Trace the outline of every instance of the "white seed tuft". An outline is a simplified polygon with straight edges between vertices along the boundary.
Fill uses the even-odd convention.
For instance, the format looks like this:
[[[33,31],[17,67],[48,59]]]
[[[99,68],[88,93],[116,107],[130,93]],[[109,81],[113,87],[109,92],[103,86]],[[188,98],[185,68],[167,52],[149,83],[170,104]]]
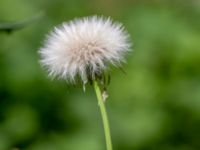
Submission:
[[[129,49],[130,48],[129,37],[128,33],[124,30],[123,26],[119,23],[114,23],[110,18],[106,18],[94,16],[92,17],[87,17],[80,19],[76,19],[69,22],[65,22],[60,26],[55,28],[48,36],[43,46],[39,52],[41,56],[41,63],[44,67],[48,69],[50,76],[63,78],[71,82],[75,82],[78,77],[85,83],[88,81],[88,78],[94,80],[97,75],[101,75],[108,67],[109,63],[117,66],[124,61],[124,56]]]

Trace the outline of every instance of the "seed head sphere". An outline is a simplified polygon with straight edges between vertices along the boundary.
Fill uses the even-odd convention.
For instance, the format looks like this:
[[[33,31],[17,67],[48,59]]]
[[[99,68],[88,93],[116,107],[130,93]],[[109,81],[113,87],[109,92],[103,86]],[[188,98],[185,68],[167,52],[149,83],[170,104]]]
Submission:
[[[109,18],[93,16],[91,17],[86,17],[79,19],[75,19],[69,22],[65,22],[60,26],[56,27],[47,37],[42,48],[39,51],[41,58],[41,63],[48,71],[50,76],[55,77],[59,77],[71,82],[76,82],[77,77],[85,83],[88,81],[88,78],[95,80],[96,76],[101,75],[104,71],[108,69],[110,64],[117,66],[124,61],[125,54],[129,51],[130,45],[129,39],[129,35],[124,29],[121,23],[115,23]]]

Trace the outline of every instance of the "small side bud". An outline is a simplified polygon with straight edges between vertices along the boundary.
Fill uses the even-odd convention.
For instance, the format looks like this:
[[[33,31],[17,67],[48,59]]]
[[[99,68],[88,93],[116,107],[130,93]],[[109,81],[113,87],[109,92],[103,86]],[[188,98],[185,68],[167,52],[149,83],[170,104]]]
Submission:
[[[107,91],[105,89],[102,93],[102,96],[104,103],[108,97],[109,96]]]

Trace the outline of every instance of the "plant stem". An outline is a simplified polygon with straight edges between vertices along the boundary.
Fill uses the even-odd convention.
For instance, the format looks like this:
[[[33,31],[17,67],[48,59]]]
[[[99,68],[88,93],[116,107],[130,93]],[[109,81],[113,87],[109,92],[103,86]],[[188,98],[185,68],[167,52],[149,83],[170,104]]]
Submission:
[[[101,92],[101,91],[98,85],[97,81],[95,81],[93,82],[94,86],[94,87],[98,101],[99,107],[100,107],[101,115],[103,123],[104,130],[106,143],[107,150],[112,150],[112,144],[110,130],[109,123],[107,115],[106,108],[104,104],[103,98]]]

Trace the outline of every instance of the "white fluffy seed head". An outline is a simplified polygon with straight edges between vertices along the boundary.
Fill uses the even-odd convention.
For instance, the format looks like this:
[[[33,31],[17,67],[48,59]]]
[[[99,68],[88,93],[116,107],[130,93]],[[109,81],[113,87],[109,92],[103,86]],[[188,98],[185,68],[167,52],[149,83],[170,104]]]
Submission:
[[[39,52],[41,56],[41,62],[44,67],[48,69],[50,76],[63,78],[71,82],[75,82],[78,77],[85,83],[89,80],[87,79],[94,80],[96,76],[100,76],[107,69],[109,64],[117,66],[124,61],[124,56],[129,49],[130,48],[129,37],[128,33],[124,30],[123,26],[119,23],[114,23],[110,18],[106,18],[94,16],[92,17],[87,17],[80,19],[76,19],[69,22],[65,22],[60,26],[55,28],[53,32],[48,35],[43,47],[41,48]]]

